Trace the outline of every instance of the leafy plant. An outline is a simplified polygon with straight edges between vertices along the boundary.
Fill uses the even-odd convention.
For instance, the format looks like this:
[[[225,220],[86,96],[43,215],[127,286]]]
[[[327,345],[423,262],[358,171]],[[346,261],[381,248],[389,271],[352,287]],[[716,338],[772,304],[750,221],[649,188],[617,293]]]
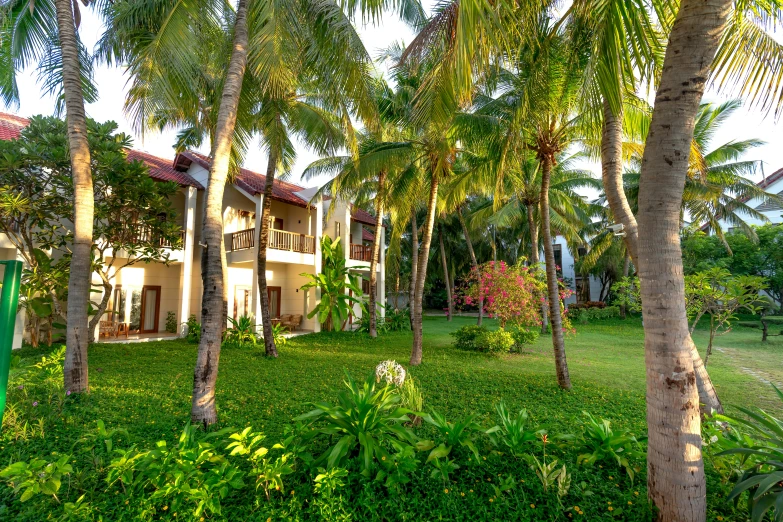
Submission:
[[[747,508],[752,522],[761,522],[769,510],[773,509],[773,521],[778,522],[783,520],[783,421],[759,409],[755,411],[742,407],[737,408],[748,417],[730,416],[716,416],[716,419],[741,425],[749,430],[748,437],[734,438],[736,446],[725,450],[717,455],[740,455],[747,458],[742,464],[749,464],[736,481],[735,486],[728,496],[728,500],[738,502],[741,495],[748,492]],[[779,398],[783,401],[783,392],[773,385],[775,391]]]
[[[402,385],[398,387],[398,392],[401,397],[401,405],[412,412],[408,414],[411,419],[411,424],[417,426],[421,424],[421,418],[417,413],[423,411],[423,397],[420,390],[418,389],[412,376],[408,375]]]
[[[476,350],[476,340],[482,335],[488,331],[486,327],[475,325],[467,325],[460,328],[451,334],[455,338],[454,347],[465,350]]]
[[[616,463],[625,469],[632,482],[635,476],[634,461],[645,458],[645,453],[641,448],[640,440],[628,431],[617,434],[612,431],[610,421],[603,419],[597,420],[587,412],[582,412],[587,420],[583,428],[583,432],[577,436],[569,435],[560,436],[561,439],[575,442],[577,451],[580,453],[577,459],[578,464],[592,465],[598,462]]]
[[[340,245],[340,238],[333,240],[328,236],[324,236],[321,241],[321,249],[323,258],[322,271],[318,274],[305,273],[299,274],[309,281],[301,287],[302,291],[318,287],[321,291],[321,299],[307,317],[311,318],[317,315],[320,323],[324,325],[324,330],[331,331],[342,329],[351,314],[354,306],[358,304],[362,311],[362,316],[367,314],[359,277],[350,273],[352,267],[346,266],[345,258]]]
[[[483,430],[475,420],[478,415],[469,415],[457,422],[448,422],[445,417],[435,411],[431,411],[431,413],[424,415],[423,419],[428,423],[435,427],[439,434],[442,441],[442,445],[433,450],[427,460],[431,460],[436,453],[442,453],[443,450],[438,448],[446,448],[448,451],[443,456],[448,455],[454,447],[463,447],[469,449],[476,460],[478,460],[479,454],[474,442],[475,435]]]
[[[250,462],[252,467],[251,474],[256,477],[256,490],[263,489],[267,500],[271,499],[269,494],[272,489],[279,491],[283,488],[283,477],[294,472],[291,462],[291,454],[285,453],[273,459],[267,457],[269,450],[261,445],[265,436],[258,432],[253,432],[251,427],[247,427],[241,432],[232,434],[229,438],[231,441],[227,447],[231,455],[246,456]],[[282,449],[282,445],[276,444],[272,449]]]
[[[28,462],[20,461],[13,463],[0,472],[0,478],[6,481],[16,494],[22,491],[20,502],[26,502],[38,494],[48,495],[56,499],[64,476],[73,472],[73,468],[69,463],[71,456],[65,455],[52,463],[42,459],[33,459]]]
[[[406,331],[410,330],[410,313],[408,309],[387,309],[386,313],[385,324],[389,332],[390,331]]]
[[[359,386],[346,372],[345,390],[339,393],[337,404],[321,403],[311,403],[316,409],[294,419],[312,422],[313,428],[310,437],[320,436],[329,438],[330,442],[336,436],[338,441],[332,445],[315,461],[317,465],[324,465],[328,469],[344,466],[351,457],[357,456],[362,475],[369,478],[382,462],[390,461],[389,447],[401,451],[415,442],[415,435],[402,425],[409,420],[410,410],[401,407],[401,398],[394,387],[376,383],[374,373]]]
[[[188,342],[193,343],[199,343],[201,336],[201,323],[197,319],[196,314],[191,314],[188,319],[184,324],[186,331],[186,338]]]
[[[177,333],[177,327],[178,325],[176,319],[176,315],[174,311],[168,311],[167,314],[165,326],[165,331],[169,333]]]
[[[527,410],[523,409],[515,416],[508,411],[504,403],[502,401],[495,407],[501,423],[486,431],[490,438],[494,446],[509,450],[513,456],[521,456],[527,454],[532,444],[546,434],[546,430],[540,428],[534,425],[530,420]]]
[[[502,328],[495,331],[487,331],[478,336],[475,341],[475,346],[477,350],[494,355],[508,353],[515,344],[515,340],[511,333],[506,331]]]
[[[358,326],[355,331],[358,333],[368,333],[370,329],[370,317],[369,313],[363,313],[359,319],[354,323],[359,325]],[[380,316],[380,311],[376,311],[376,330],[379,334],[384,333],[389,331],[389,327],[384,318]]]
[[[535,344],[539,337],[539,331],[535,329],[531,330],[520,326],[510,329],[510,332],[514,341],[514,348],[519,352],[526,345]]]
[[[126,491],[151,492],[150,501],[165,501],[173,513],[190,508],[195,516],[221,513],[221,500],[227,497],[231,490],[243,488],[242,473],[237,467],[232,465],[210,440],[222,437],[228,433],[228,429],[199,436],[197,427],[187,424],[184,429],[176,446],[169,448],[165,440],[157,442],[154,449],[141,452],[134,446],[127,450],[117,450],[117,457],[110,464],[107,479],[110,486],[120,481]]]
[[[278,348],[283,346],[287,343],[288,339],[285,335],[287,333],[287,328],[281,324],[272,324],[272,331],[273,339],[275,344]]]
[[[344,480],[349,474],[348,470],[341,468],[333,468],[329,470],[322,468],[318,468],[318,474],[315,478],[314,490],[317,496],[314,503],[321,520],[350,520],[350,516],[345,509],[345,501],[341,495],[337,494],[337,491],[345,486]]]
[[[107,429],[103,420],[99,419],[96,422],[96,429],[83,434],[76,444],[82,451],[90,453],[92,457],[93,463],[99,471],[104,467],[104,462],[108,460],[113,452],[115,438],[121,436],[128,437],[128,433],[126,429],[121,428]]]
[[[228,346],[241,347],[256,346],[258,339],[256,332],[256,324],[250,316],[244,315],[236,319],[229,317],[228,320],[232,327],[224,332],[223,344]]]

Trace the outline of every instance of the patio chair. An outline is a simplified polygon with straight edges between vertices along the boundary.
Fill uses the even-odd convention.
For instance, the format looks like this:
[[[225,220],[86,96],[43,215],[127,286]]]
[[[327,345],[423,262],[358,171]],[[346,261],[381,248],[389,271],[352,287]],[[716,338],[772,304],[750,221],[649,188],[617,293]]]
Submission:
[[[103,320],[99,322],[99,337],[107,337],[105,338],[117,337],[117,327],[113,321],[103,321]]]
[[[288,319],[284,320],[281,316],[281,324],[289,329],[289,331],[296,331],[300,327],[303,317],[301,314],[295,314],[291,315],[287,315]]]

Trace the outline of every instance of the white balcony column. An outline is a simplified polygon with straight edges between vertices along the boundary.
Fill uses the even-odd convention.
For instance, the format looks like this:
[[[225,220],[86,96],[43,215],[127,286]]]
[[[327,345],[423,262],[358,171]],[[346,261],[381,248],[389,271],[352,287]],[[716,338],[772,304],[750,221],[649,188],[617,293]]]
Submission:
[[[323,235],[324,219],[323,199],[319,196],[315,203],[315,222],[313,227],[311,222],[309,235],[314,235],[315,248],[314,251],[314,274],[320,274],[322,270],[322,261],[321,240]],[[317,307],[321,299],[321,288],[315,287],[312,292],[308,290],[308,294],[312,294],[313,299],[312,308]],[[314,324],[313,328],[314,332],[321,332],[321,325],[317,316],[313,317]],[[306,315],[311,309],[311,308],[305,310]]]
[[[197,200],[198,190],[194,187],[187,187],[185,190],[185,212],[183,225],[184,233],[183,258],[180,279],[180,290],[181,288],[179,319],[180,324],[185,323],[188,319],[191,313],[190,307],[191,301],[194,247]],[[180,335],[185,335],[184,325],[181,328]]]
[[[261,301],[258,283],[258,257],[260,238],[263,208],[263,201],[264,197],[261,193],[255,200],[256,206],[255,212],[254,235],[253,257],[252,264],[251,301],[251,309],[253,312],[256,324],[260,325],[262,316],[261,307]]]
[[[380,241],[379,258],[377,279],[378,283],[377,290],[377,295],[376,299],[384,306],[380,306],[380,316],[385,319],[386,311],[386,302],[385,273],[385,229],[382,225],[376,232],[376,234],[380,234]]]

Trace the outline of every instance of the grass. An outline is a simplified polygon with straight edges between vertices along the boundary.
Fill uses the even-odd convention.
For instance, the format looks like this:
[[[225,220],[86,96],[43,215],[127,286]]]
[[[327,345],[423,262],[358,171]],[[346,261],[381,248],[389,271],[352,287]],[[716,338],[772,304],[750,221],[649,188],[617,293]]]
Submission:
[[[534,419],[554,434],[578,431],[583,410],[611,420],[614,428],[642,434],[646,431],[643,331],[638,319],[604,321],[578,326],[578,334],[567,339],[568,363],[574,388],[569,393],[556,387],[550,337],[543,336],[524,353],[495,358],[454,349],[450,332],[476,319],[456,317],[452,322],[430,316],[425,318],[424,363],[410,370],[423,392],[425,404],[452,419],[475,413],[483,427],[495,425],[494,406],[502,399],[512,412],[526,407]],[[175,441],[188,420],[196,347],[182,340],[136,344],[93,344],[89,354],[91,394],[51,407],[43,435],[11,440],[7,426],[0,438],[0,467],[34,455],[47,456],[53,453],[78,454],[78,439],[100,419],[108,426],[128,429],[128,443],[150,446],[157,440]],[[410,332],[387,333],[374,340],[360,333],[327,333],[292,338],[282,350],[278,360],[264,358],[259,350],[223,349],[216,392],[221,426],[240,428],[250,425],[266,434],[271,444],[280,439],[292,418],[313,408],[307,403],[334,400],[347,372],[361,380],[381,361],[392,358],[406,365],[410,352]],[[506,520],[509,513],[522,520],[564,519],[579,513],[549,508],[541,514],[542,502],[524,488],[494,504],[484,468],[464,464],[449,493],[430,495],[433,487],[439,492],[443,485],[421,472],[401,500],[382,489],[357,484],[350,497],[356,519],[425,520],[437,516],[447,520]],[[764,380],[783,382],[783,369],[779,363],[783,337],[761,344],[759,330],[741,328],[719,339],[708,368],[724,404],[759,405],[779,414],[781,406]],[[583,481],[596,494],[570,500],[585,510],[584,520],[647,520],[652,516],[644,500],[644,470],[633,485],[617,470],[576,468],[573,457],[562,456],[574,473],[575,483]],[[242,520],[300,518],[307,507],[285,498],[259,508],[237,498],[234,513],[243,512]],[[45,520],[40,509],[22,509],[9,489],[0,485],[0,519],[6,511],[21,520]],[[710,475],[710,517],[739,520],[735,511],[717,498],[725,492]],[[511,466],[501,458],[490,455],[491,471],[516,473],[530,484],[538,479],[525,465]],[[90,491],[95,504],[112,503],[99,493],[106,483],[96,478],[85,478],[82,484],[70,484],[72,499],[81,488]],[[10,389],[9,404],[25,405],[36,399],[25,390]],[[481,480],[471,504],[457,502],[456,493],[468,493],[472,479]],[[142,517],[115,507],[115,520]],[[20,353],[26,358],[38,358],[46,351],[27,348]],[[307,492],[311,478],[300,476],[292,480]],[[698,346],[706,345],[706,332],[698,331],[695,337]],[[90,467],[83,457],[77,457],[76,469]],[[607,510],[608,502],[627,508],[623,511]],[[422,436],[433,436],[426,427],[421,429]],[[158,510],[150,519],[166,515]]]

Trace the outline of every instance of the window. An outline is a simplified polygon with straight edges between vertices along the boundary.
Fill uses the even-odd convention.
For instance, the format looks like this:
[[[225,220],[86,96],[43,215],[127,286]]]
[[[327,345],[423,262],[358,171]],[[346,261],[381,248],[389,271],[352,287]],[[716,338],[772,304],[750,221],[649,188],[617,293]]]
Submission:
[[[122,290],[122,285],[116,285],[114,290],[113,301],[109,309],[108,316],[108,320],[118,322],[125,322],[126,291]]]
[[[579,247],[577,251],[580,258],[585,256],[587,253],[587,248],[585,247]]]
[[[562,250],[562,245],[558,244],[553,245],[554,253],[555,264],[557,267],[557,273],[559,277],[562,277],[562,267],[563,263]]]
[[[272,228],[276,230],[284,230],[284,222],[282,218],[274,218],[273,222],[272,223]]]
[[[590,282],[588,277],[577,276],[575,279],[576,294],[577,302],[581,303],[591,301],[590,288]]]

